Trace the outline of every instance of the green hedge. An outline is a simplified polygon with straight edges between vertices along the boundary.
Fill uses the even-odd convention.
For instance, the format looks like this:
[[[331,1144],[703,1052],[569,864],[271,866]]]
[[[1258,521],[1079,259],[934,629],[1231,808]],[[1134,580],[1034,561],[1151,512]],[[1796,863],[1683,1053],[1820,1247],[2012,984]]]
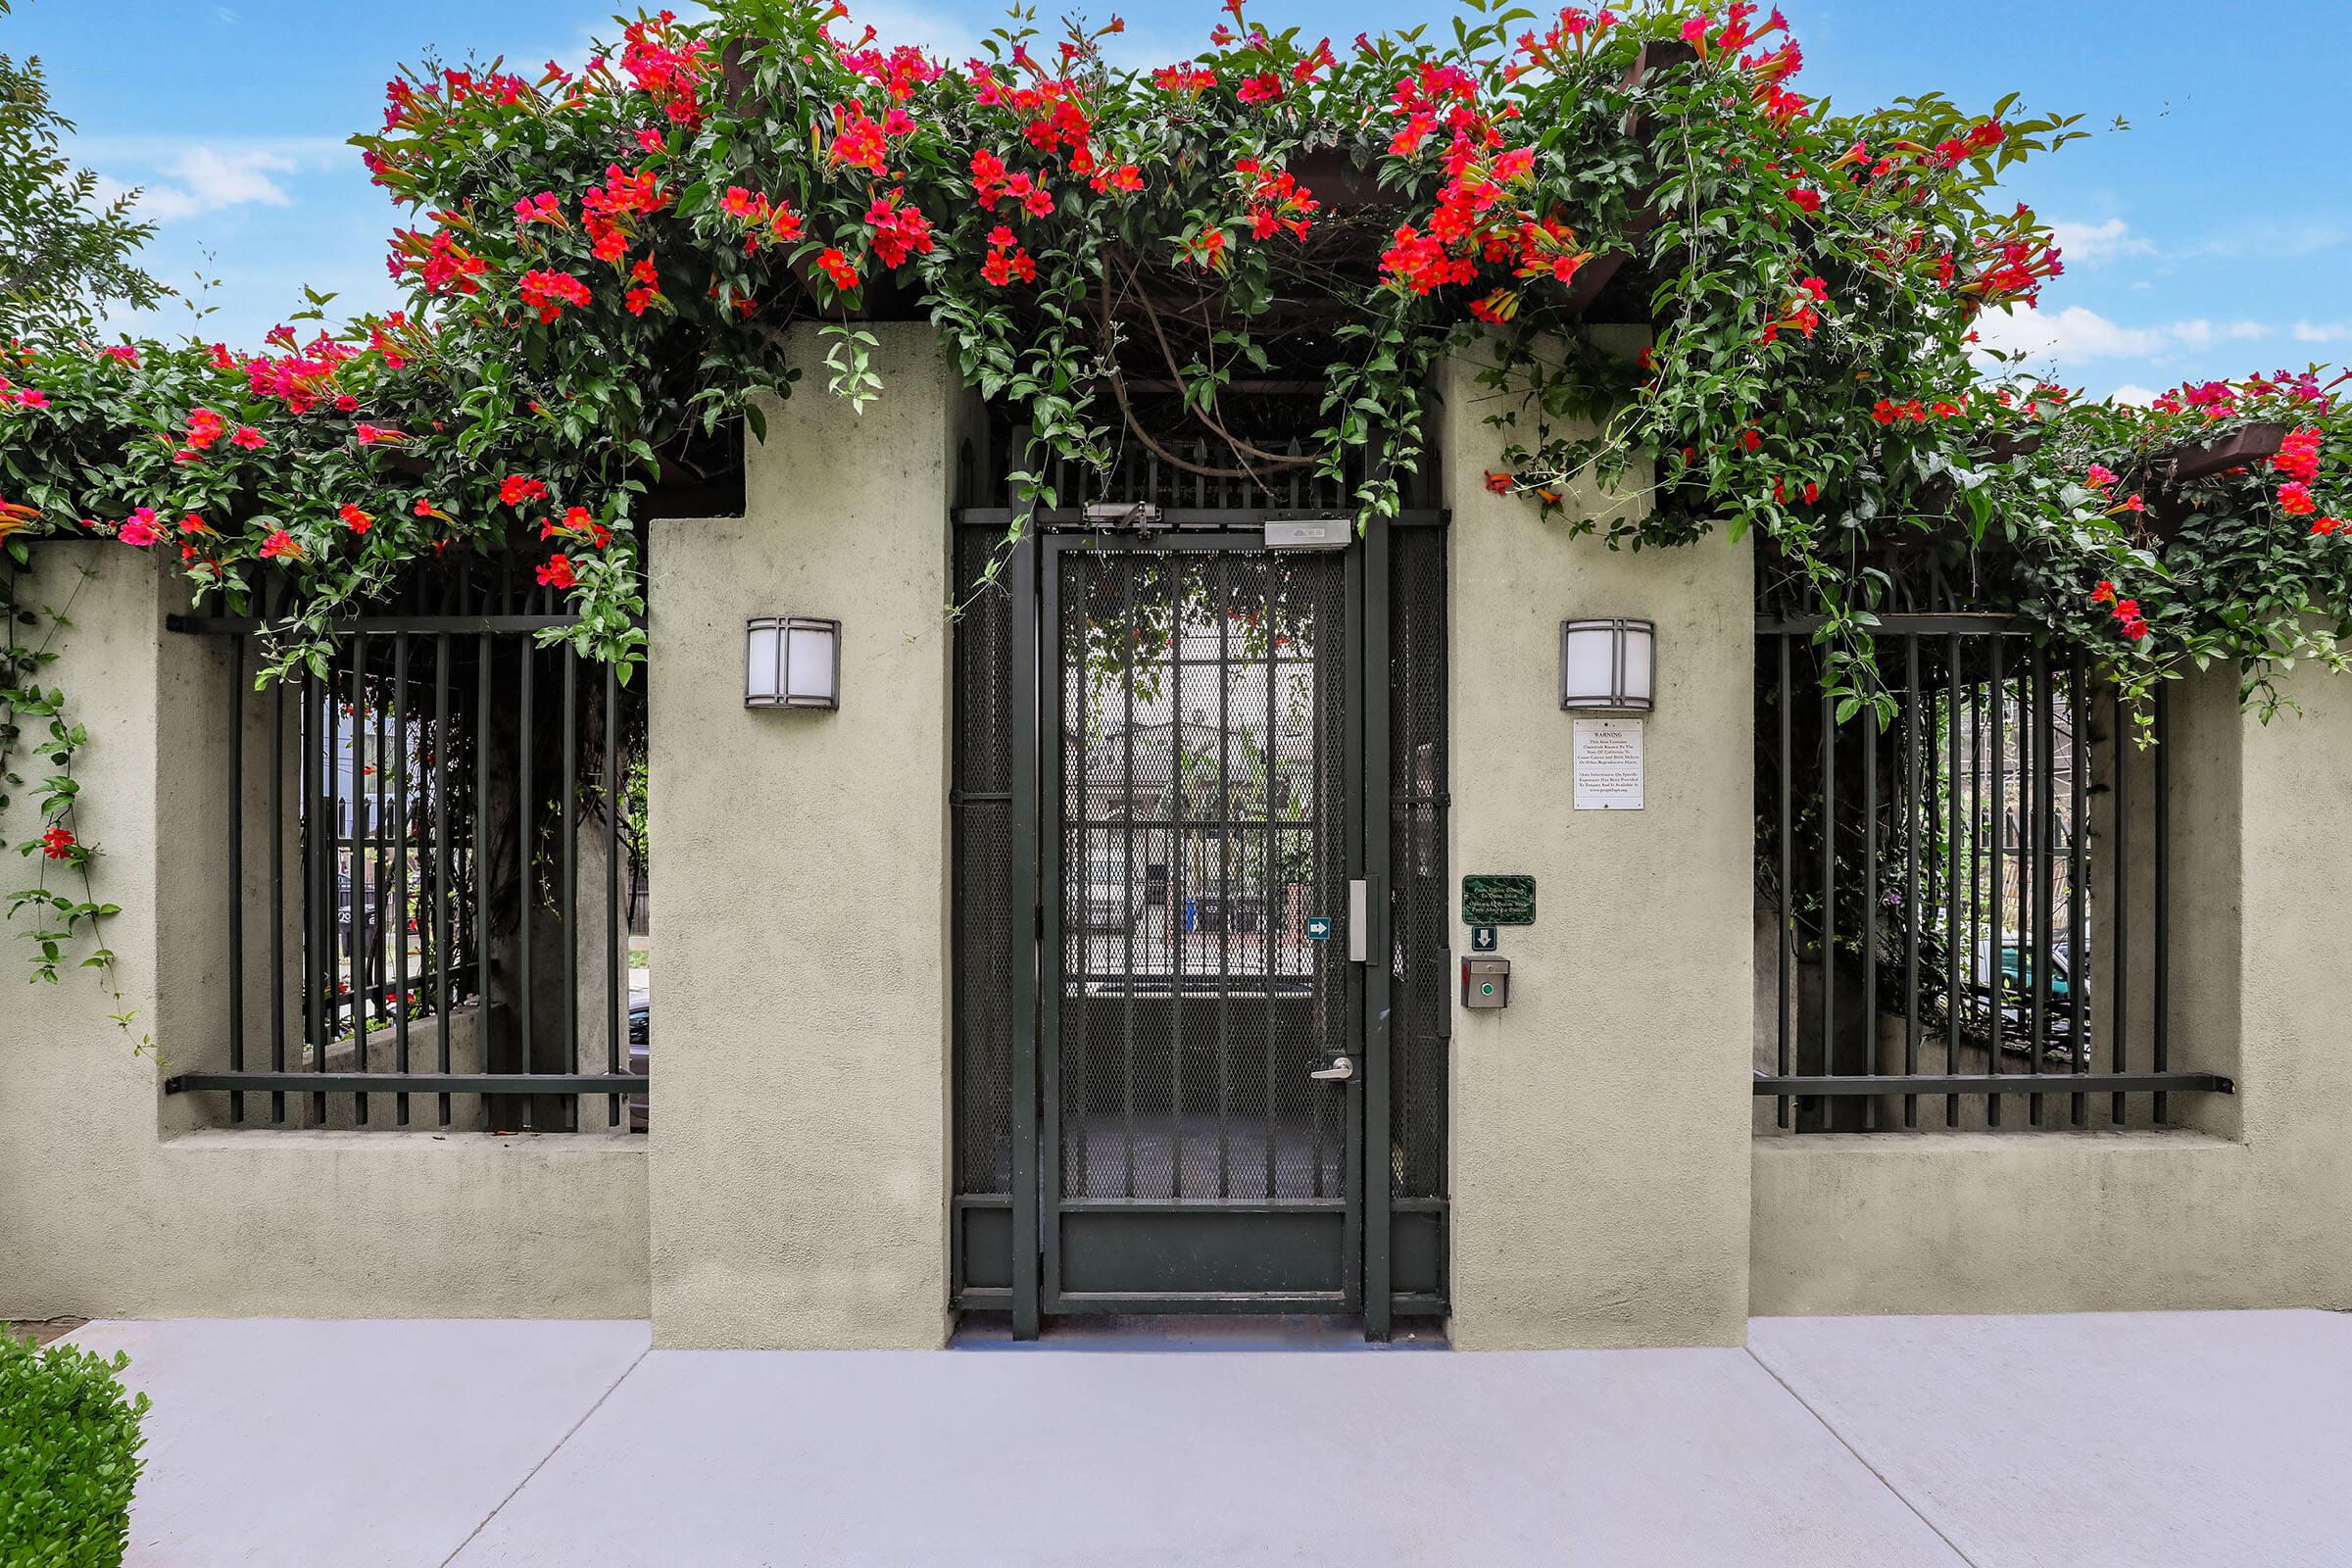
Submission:
[[[125,1551],[132,1490],[142,1467],[140,1422],[150,1405],[146,1395],[128,1396],[114,1376],[129,1364],[121,1352],[111,1359],[62,1343],[37,1352],[29,1342],[0,1327],[0,1568],[118,1568]]]

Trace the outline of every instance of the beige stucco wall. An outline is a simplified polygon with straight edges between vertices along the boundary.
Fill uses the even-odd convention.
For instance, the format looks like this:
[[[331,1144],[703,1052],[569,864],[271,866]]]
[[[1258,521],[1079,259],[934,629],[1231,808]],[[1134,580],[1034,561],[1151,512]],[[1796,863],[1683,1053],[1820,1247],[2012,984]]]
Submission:
[[[1753,1310],[1759,1314],[2196,1308],[2352,1304],[2352,1059],[2343,1021],[2352,1011],[2352,966],[2339,936],[2342,890],[2352,870],[2352,682],[2305,669],[2287,683],[2305,711],[2264,725],[2236,710],[2234,674],[2219,670],[2191,681],[2174,705],[2173,1066],[2223,1071],[2236,1080],[2235,1097],[2181,1100],[2183,1130],[1758,1139],[1754,1145]],[[2144,964],[2153,924],[2146,874],[2135,880],[2134,947]],[[2145,770],[2134,772],[2134,805],[2148,802]],[[2145,1030],[2134,1030],[2134,1063],[2147,1063]]]
[[[86,971],[70,970],[60,986],[25,985],[13,932],[0,977],[0,1057],[10,1076],[0,1100],[0,1315],[643,1316],[648,1302],[644,1151],[622,1136],[499,1138],[459,1134],[206,1129],[220,1107],[160,1093],[168,1072],[224,1060],[221,812],[226,661],[217,643],[166,632],[163,613],[177,603],[157,560],[117,544],[37,547],[45,602],[75,594],[53,679],[73,696],[91,740],[79,762],[84,835],[103,845],[95,892],[124,909],[109,930],[134,1032],[154,1038],[146,1055],[107,1017],[114,1005]],[[18,807],[1,838],[28,836],[28,816]]]
[[[658,1343],[670,1347],[937,1347],[946,1335],[949,643],[948,513],[955,457],[972,409],[933,332],[919,325],[875,325],[884,395],[860,415],[825,392],[819,340],[805,329],[792,347],[808,376],[749,454],[745,517],[658,523],[652,553],[652,860],[660,869],[659,1108],[653,1119],[654,1316]],[[747,711],[741,697],[747,617],[779,612],[843,620],[839,711]]]
[[[1500,953],[1513,960],[1511,1004],[1503,1011],[1456,1011],[1453,1047],[1452,1341],[1475,1348],[1740,1343],[1746,1315],[1752,936],[1750,859],[1752,598],[1750,550],[1716,537],[1685,549],[1621,553],[1543,520],[1529,502],[1490,496],[1481,481],[1502,437],[1481,421],[1494,406],[1466,357],[1444,368],[1437,444],[1451,507],[1451,871],[1533,874],[1538,880],[1538,923],[1501,932]],[[1572,810],[1572,716],[1558,710],[1558,622],[1575,614],[1646,616],[1658,622],[1658,698],[1646,727],[1644,808],[1638,811]],[[1619,506],[1645,506],[1646,469],[1637,465]],[[1457,925],[1452,946],[1466,953],[1470,934]]]

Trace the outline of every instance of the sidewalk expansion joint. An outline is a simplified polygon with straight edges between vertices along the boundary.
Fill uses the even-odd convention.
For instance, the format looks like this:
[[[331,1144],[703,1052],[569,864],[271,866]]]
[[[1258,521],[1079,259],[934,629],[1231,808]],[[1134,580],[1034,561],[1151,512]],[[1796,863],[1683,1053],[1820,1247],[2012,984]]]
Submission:
[[[1743,1348],[1748,1355],[1865,1468],[1968,1568],[1981,1567],[1841,1432],[1780,1373],[1754,1351],[1752,1345]]]
[[[650,1341],[564,1434],[490,1510],[441,1563],[438,1568],[448,1568],[539,1472],[570,1440],[637,1367],[652,1348]]]

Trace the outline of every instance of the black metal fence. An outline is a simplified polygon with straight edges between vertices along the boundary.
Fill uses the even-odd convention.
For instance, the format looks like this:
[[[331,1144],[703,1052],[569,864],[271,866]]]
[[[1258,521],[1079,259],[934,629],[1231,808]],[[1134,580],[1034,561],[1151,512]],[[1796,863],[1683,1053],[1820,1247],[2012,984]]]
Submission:
[[[202,1067],[170,1077],[167,1093],[224,1092],[230,1124],[410,1126],[413,1097],[429,1097],[433,1124],[524,1132],[593,1126],[583,1095],[605,1100],[603,1124],[643,1126],[651,1000],[632,934],[644,932],[644,687],[564,646],[541,647],[541,633],[576,622],[523,565],[500,558],[433,567],[337,629],[327,663],[258,687],[269,618],[172,617],[172,630],[227,643],[220,941],[225,1050]]]
[[[1870,706],[1841,724],[1823,690],[1815,620],[1767,618],[1758,624],[1758,884],[1773,929],[1758,954],[1773,988],[1774,1021],[1758,1034],[1754,1094],[1775,1100],[1775,1123],[1801,1131],[1865,1131],[1922,1127],[2091,1125],[2103,1101],[2106,1126],[2166,1122],[2178,1093],[2230,1090],[2226,1077],[2172,1067],[2170,906],[2172,858],[2167,700],[2156,697],[2153,748],[2140,760],[2114,694],[2094,681],[2080,653],[2038,643],[2022,624],[1981,613],[1886,615],[1876,640],[1879,678],[1897,706],[1890,725]]]

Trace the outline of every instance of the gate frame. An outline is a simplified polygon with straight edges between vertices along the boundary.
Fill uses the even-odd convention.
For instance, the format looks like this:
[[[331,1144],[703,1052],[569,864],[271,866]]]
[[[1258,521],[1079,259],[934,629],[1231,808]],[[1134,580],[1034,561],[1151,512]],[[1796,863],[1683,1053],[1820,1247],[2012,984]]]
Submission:
[[[1004,571],[1011,602],[1011,1289],[975,1293],[974,1306],[1009,1299],[1015,1340],[1038,1339],[1058,1243],[1044,1224],[1042,1180],[1058,1133],[1043,1138],[1044,960],[1050,929],[1058,935],[1059,900],[1047,900],[1042,744],[1048,713],[1059,714],[1059,683],[1049,694],[1041,666],[1050,614],[1059,600],[1049,570],[1054,558],[1082,539],[1137,551],[1235,549],[1269,521],[1329,519],[1329,508],[1165,508],[1158,526],[1146,529],[1103,527],[1077,509],[962,508],[955,509],[950,528],[1021,525]],[[1393,781],[1390,776],[1391,531],[1398,527],[1444,527],[1451,522],[1450,508],[1408,508],[1364,521],[1344,563],[1351,671],[1344,734],[1346,792],[1355,805],[1347,827],[1347,874],[1366,882],[1366,960],[1344,960],[1362,1069],[1348,1085],[1347,1137],[1354,1190],[1347,1196],[1343,1299],[1257,1295],[1173,1298],[1123,1297],[1056,1303],[1054,1315],[1165,1310],[1241,1313],[1332,1310],[1361,1314],[1367,1340],[1389,1340],[1396,1303],[1392,1288],[1391,1243],[1396,1208],[1390,1164],[1395,1135],[1391,1073]],[[1448,1210],[1449,1200],[1406,1200],[1405,1208]],[[950,1271],[953,1284],[964,1277],[959,1257]],[[955,1246],[962,1247],[960,1224],[950,1226]]]

